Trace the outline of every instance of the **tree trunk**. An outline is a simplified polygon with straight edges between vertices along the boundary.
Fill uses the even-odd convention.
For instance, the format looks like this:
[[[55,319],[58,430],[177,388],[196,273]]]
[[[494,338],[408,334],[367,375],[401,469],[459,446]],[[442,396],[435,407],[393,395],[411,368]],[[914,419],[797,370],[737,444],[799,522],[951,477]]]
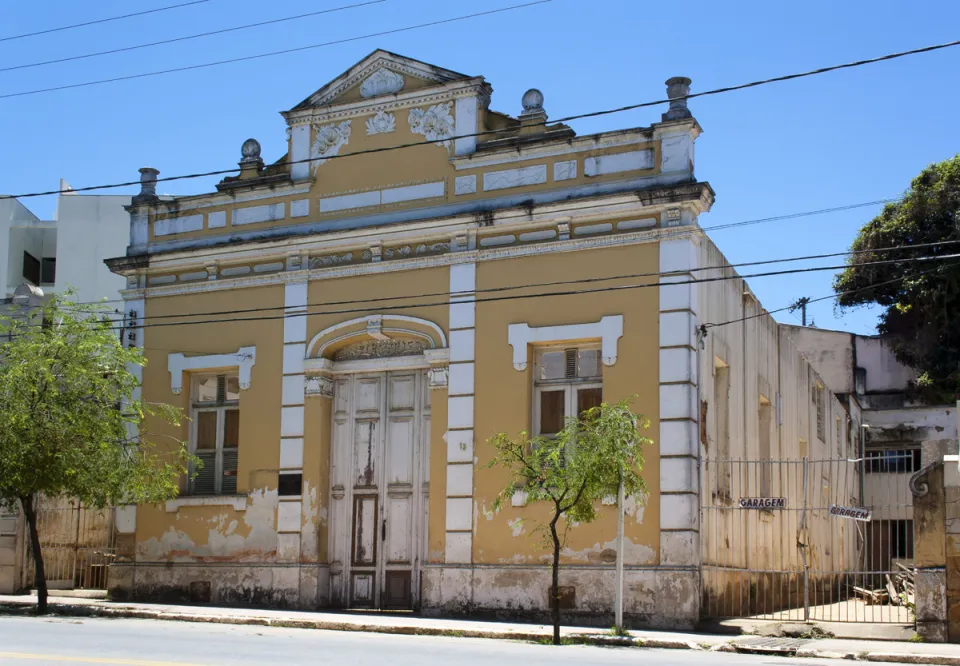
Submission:
[[[47,603],[48,597],[44,566],[37,523],[37,515],[33,495],[21,497],[20,500],[29,529],[31,548],[33,555],[35,567],[35,582],[37,590],[37,614],[43,614],[47,613]]]
[[[554,629],[553,636],[553,645],[560,645],[560,603],[559,580],[559,572],[561,544],[556,527],[557,520],[556,518],[550,523],[550,527],[553,544],[552,579],[552,616]]]

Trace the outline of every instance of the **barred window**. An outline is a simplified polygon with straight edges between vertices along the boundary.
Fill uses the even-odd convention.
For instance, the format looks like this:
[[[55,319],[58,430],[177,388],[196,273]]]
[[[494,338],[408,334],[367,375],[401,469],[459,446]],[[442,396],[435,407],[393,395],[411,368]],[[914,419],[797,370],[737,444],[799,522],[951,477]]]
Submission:
[[[191,492],[195,495],[231,495],[237,493],[237,480],[239,445],[239,378],[235,375],[200,376],[194,380],[193,389],[191,451],[202,463],[191,483]]]

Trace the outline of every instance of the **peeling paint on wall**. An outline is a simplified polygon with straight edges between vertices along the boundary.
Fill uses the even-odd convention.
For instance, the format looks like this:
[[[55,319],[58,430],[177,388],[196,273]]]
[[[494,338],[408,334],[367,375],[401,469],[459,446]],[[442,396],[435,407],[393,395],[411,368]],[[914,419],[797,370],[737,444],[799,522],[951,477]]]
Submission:
[[[562,555],[569,561],[595,564],[616,562],[616,539],[602,544],[596,543],[593,547],[580,550],[575,550],[568,548],[562,549]],[[624,564],[634,565],[653,564],[657,562],[657,554],[655,550],[645,545],[633,543],[629,538],[624,537]]]
[[[275,490],[258,490],[249,494],[247,510],[239,514],[229,510],[212,517],[190,517],[194,507],[181,507],[177,514],[177,526],[172,526],[159,538],[155,537],[138,543],[137,553],[139,561],[175,561],[179,562],[202,561],[208,562],[231,561],[261,561],[266,558],[275,556],[277,548],[276,515],[279,493]],[[233,516],[242,517],[242,523]]]

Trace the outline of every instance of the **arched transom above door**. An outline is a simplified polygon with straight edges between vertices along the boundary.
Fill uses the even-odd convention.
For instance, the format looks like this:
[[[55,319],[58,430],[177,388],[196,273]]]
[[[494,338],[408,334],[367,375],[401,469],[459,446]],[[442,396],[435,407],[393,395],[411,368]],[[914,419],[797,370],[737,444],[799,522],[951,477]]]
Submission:
[[[430,371],[430,388],[443,388],[447,387],[449,353],[447,337],[442,328],[435,323],[425,319],[403,315],[382,314],[365,316],[338,323],[323,330],[313,337],[307,346],[305,364],[306,372],[316,374],[317,393],[326,395],[325,385],[331,375],[365,372],[423,368]]]

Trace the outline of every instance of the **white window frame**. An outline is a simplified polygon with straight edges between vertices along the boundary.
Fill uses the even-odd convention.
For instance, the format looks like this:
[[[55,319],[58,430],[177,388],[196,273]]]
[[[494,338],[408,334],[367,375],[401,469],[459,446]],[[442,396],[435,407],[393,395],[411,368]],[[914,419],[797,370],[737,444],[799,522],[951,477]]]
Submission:
[[[195,491],[194,468],[191,464],[188,494],[195,497],[225,496],[222,490],[223,476],[223,460],[226,411],[237,411],[239,419],[240,401],[236,400],[225,401],[221,403],[203,403],[199,401],[199,387],[202,382],[211,378],[225,377],[225,381],[233,376],[239,379],[237,372],[218,372],[201,374],[191,377],[191,411],[191,427],[189,449],[191,454],[197,455],[198,449],[198,414],[203,413],[217,413],[215,456],[214,493],[197,495]],[[238,491],[225,494],[231,496],[236,495]],[[238,442],[238,472],[239,470],[239,440]]]
[[[549,380],[538,380],[541,361],[543,353],[562,351],[573,349],[580,351],[596,350],[601,351],[601,345],[597,343],[582,343],[580,344],[559,344],[534,347],[533,382],[533,395],[532,426],[531,431],[534,436],[554,437],[555,434],[541,435],[541,395],[545,392],[564,391],[564,423],[566,418],[575,414],[577,410],[577,391],[581,389],[603,388],[602,362],[598,359],[598,366],[601,370],[599,381],[595,378],[580,378]]]

